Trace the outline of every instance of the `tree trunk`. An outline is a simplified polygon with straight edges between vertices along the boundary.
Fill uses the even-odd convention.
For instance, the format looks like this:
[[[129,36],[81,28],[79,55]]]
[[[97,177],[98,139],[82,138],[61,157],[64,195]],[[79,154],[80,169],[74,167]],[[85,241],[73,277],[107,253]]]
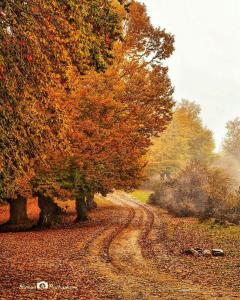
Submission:
[[[85,200],[85,197],[82,195],[76,197],[76,205],[77,217],[76,222],[86,221],[88,219],[87,214],[87,208]]]
[[[25,197],[18,195],[17,199],[8,199],[7,202],[9,203],[10,207],[10,218],[8,222],[6,223],[9,225],[21,225],[29,223],[29,220],[27,214],[27,200]]]
[[[86,198],[86,205],[88,210],[91,210],[97,208],[97,204],[94,200],[94,195],[93,193],[89,193],[87,197]]]
[[[61,223],[61,219],[62,209],[55,203],[51,197],[45,196],[41,194],[38,197],[38,205],[41,211],[40,210],[39,220],[37,226],[40,227],[50,227],[54,225],[59,224]]]

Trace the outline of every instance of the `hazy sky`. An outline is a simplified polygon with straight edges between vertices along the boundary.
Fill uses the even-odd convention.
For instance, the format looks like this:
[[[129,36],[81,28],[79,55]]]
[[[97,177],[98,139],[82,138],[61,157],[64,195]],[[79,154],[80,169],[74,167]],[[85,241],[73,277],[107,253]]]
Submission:
[[[240,115],[240,0],[142,0],[146,5],[153,24],[163,28],[175,35],[175,51],[172,57],[167,63],[169,67],[170,76],[175,87],[175,99],[179,100],[183,98],[193,100],[201,105],[202,109],[202,118],[205,125],[213,131],[218,148],[224,136],[226,122]]]

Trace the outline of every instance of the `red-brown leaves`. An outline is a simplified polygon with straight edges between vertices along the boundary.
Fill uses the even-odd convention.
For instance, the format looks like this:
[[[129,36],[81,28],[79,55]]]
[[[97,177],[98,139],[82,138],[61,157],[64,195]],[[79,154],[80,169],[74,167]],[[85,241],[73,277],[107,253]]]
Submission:
[[[4,78],[4,66],[2,65],[0,65],[0,80],[3,80]]]
[[[29,54],[28,54],[26,58],[27,58],[27,59],[30,64],[33,60],[33,56]]]

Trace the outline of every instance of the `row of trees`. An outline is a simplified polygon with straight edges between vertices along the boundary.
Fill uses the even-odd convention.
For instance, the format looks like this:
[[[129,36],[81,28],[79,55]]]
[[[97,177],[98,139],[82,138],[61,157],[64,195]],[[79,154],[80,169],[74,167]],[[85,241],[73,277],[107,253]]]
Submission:
[[[95,193],[107,194],[114,189],[131,189],[137,186],[142,178],[145,162],[143,158],[151,142],[151,137],[163,131],[171,119],[173,103],[172,98],[173,91],[167,69],[162,63],[173,53],[173,36],[151,25],[144,6],[138,2],[94,0],[94,1],[59,0],[43,1],[1,1],[0,12],[0,196],[10,204],[10,224],[22,224],[27,222],[26,204],[28,196],[37,196],[40,209],[39,225],[50,225],[58,221],[59,209],[53,201],[53,197],[74,198],[76,202],[77,221],[87,219],[86,210],[94,205],[93,198]]]

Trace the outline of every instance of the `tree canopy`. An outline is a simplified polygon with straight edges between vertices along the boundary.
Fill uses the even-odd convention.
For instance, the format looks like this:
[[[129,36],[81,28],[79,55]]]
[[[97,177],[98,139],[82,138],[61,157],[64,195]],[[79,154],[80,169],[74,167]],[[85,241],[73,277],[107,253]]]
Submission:
[[[173,118],[166,131],[159,137],[153,139],[153,145],[148,153],[149,161],[149,165],[147,170],[151,175],[164,173],[173,174],[186,167],[186,166],[190,161],[195,160],[206,162],[211,162],[214,157],[214,142],[212,132],[208,129],[204,127],[200,118],[200,107],[195,103],[184,100],[179,103],[173,115]]]
[[[55,196],[76,198],[79,210],[87,194],[99,192],[105,194],[115,189],[129,190],[138,186],[143,177],[144,157],[151,142],[151,138],[165,130],[171,118],[173,104],[172,97],[173,90],[164,61],[173,53],[174,38],[164,30],[153,27],[147,15],[145,6],[137,2],[96,0],[92,1],[61,0],[35,1],[2,1],[0,9],[1,24],[0,33],[0,153],[1,196],[10,199],[38,195],[40,208],[44,211],[44,200],[49,210],[56,210],[50,199]],[[9,202],[14,206],[14,200]]]
[[[112,61],[112,44],[122,36],[122,19],[124,15],[124,7],[117,1],[106,1],[102,0],[90,1],[36,1],[14,1],[1,1],[0,14],[1,21],[0,32],[0,146],[0,150],[2,193],[9,197],[15,196],[16,192],[27,190],[26,185],[40,165],[47,166],[49,157],[46,153],[55,155],[59,152],[65,151],[69,145],[66,135],[70,125],[68,121],[67,110],[65,110],[67,97],[56,97],[56,90],[67,94],[70,89],[69,85],[71,71],[81,75],[90,70],[103,71]]]

